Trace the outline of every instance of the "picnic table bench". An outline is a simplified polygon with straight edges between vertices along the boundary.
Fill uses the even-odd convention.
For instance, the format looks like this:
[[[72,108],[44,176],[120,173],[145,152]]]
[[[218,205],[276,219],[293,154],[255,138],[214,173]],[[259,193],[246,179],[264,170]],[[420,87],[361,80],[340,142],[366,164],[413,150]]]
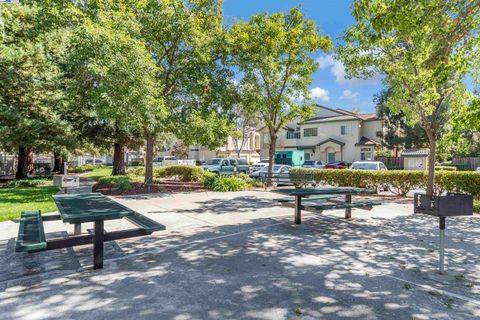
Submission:
[[[104,242],[152,234],[156,231],[165,230],[165,226],[118,203],[99,193],[89,193],[85,194],[72,194],[54,195],[54,200],[61,214],[42,216],[40,211],[24,211],[21,216],[18,235],[15,250],[19,252],[33,252],[63,248],[89,244],[93,244],[93,251],[94,269],[103,268],[103,248]],[[61,220],[66,223],[74,224],[74,235],[69,237],[46,240],[43,221]],[[122,219],[123,217],[138,228],[109,232],[104,231],[104,220]],[[81,235],[81,223],[94,222],[94,234]]]
[[[273,190],[273,192],[295,197],[288,199],[283,198],[276,200],[284,206],[295,208],[294,219],[295,224],[301,224],[301,211],[303,210],[315,212],[321,212],[325,210],[345,209],[345,218],[350,220],[351,216],[352,208],[357,208],[365,210],[371,210],[375,206],[383,203],[380,201],[370,201],[352,202],[352,194],[370,194],[375,193],[375,190],[362,188],[342,187],[324,187],[320,188],[307,188],[281,189]],[[338,199],[338,195],[345,195],[344,200]],[[302,205],[302,198],[307,203]],[[320,203],[313,201],[320,201]]]

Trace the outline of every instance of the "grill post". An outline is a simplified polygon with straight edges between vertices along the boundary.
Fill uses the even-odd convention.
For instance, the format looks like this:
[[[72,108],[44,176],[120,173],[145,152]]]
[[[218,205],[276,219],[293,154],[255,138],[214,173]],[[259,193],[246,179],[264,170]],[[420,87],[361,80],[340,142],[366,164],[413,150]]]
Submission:
[[[96,220],[94,223],[94,269],[99,269],[103,268],[103,262],[104,240],[104,221],[102,220]]]
[[[301,224],[301,196],[297,195],[295,197],[295,212],[294,223],[297,224]]]
[[[445,239],[445,231],[446,217],[440,217],[439,220],[439,273],[442,274],[444,273],[444,259]]]
[[[351,218],[351,214],[352,210],[351,208],[345,208],[345,219],[349,219]],[[350,194],[346,194],[345,197],[345,203],[352,203],[352,195]]]

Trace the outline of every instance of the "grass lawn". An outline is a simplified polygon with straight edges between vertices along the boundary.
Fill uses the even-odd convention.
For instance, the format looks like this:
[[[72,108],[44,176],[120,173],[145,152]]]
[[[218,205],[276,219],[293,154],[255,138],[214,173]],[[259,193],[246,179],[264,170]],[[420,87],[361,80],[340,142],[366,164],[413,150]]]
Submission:
[[[92,171],[86,173],[81,175],[81,177],[92,178],[90,179],[98,180],[103,177],[111,176],[112,171],[112,167],[100,167],[102,168],[97,168]]]
[[[45,187],[15,188],[0,189],[0,221],[4,221],[19,218],[21,214],[21,211],[28,210],[41,210],[42,213],[56,211],[57,209],[51,196],[55,194],[60,190],[56,187],[50,186],[43,186]]]

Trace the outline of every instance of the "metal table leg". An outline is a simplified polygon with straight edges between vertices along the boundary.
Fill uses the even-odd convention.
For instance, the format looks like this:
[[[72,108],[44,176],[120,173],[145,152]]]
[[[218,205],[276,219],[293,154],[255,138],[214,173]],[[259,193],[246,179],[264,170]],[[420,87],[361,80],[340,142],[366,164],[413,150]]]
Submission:
[[[345,219],[350,219],[351,217],[351,213],[352,209],[350,208],[345,208]],[[352,195],[350,194],[346,194],[345,197],[345,203],[351,203],[352,201]]]
[[[99,269],[103,268],[103,261],[104,239],[104,221],[102,220],[98,220],[94,222],[94,249],[94,269]]]
[[[444,259],[445,239],[445,230],[446,218],[444,217],[440,217],[439,220],[439,229],[440,233],[439,242],[439,273],[443,274],[444,272]]]
[[[80,235],[81,233],[81,223],[75,223],[74,226],[74,235]]]
[[[294,223],[297,224],[301,224],[301,196],[296,195],[295,198],[295,212]]]

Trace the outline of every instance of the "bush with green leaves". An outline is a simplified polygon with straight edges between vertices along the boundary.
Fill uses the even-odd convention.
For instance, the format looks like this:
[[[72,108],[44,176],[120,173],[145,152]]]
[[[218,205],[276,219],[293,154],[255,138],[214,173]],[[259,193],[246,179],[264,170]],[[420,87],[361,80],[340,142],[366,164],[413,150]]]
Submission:
[[[100,165],[86,164],[82,164],[84,165],[68,167],[67,171],[70,173],[82,173],[92,171],[95,169],[107,167],[104,165]]]
[[[435,168],[436,171],[457,171],[457,168],[454,166],[450,166],[436,165]]]
[[[427,183],[427,172],[422,170],[406,170],[384,171],[348,170],[337,170],[305,169],[295,168],[290,170],[290,178],[299,181],[304,177],[314,180],[318,184],[325,184],[337,186],[366,187],[380,187],[388,185],[392,191],[400,195],[405,195],[414,188],[425,188]],[[436,174],[435,185],[435,189],[438,194],[442,192],[458,192],[471,194],[478,199],[480,198],[480,172],[456,171],[438,171]]]
[[[195,166],[191,165],[174,165],[172,166],[166,166],[158,168],[155,168],[154,173],[154,177],[159,178],[173,178],[178,179],[183,182],[203,182],[206,172],[200,167]]]
[[[110,176],[106,177],[103,177],[98,180],[98,183],[101,184],[109,185],[114,188],[121,191],[127,191],[133,189],[133,186],[132,182],[131,177],[127,176]]]
[[[145,174],[145,167],[138,166],[140,167],[129,168],[127,171],[127,175],[132,176],[144,176]]]
[[[51,186],[52,184],[52,177],[46,177],[44,178],[35,178],[16,180],[9,181],[2,185],[5,188],[25,188],[43,186]]]
[[[249,184],[244,180],[237,176],[220,176],[217,175],[213,176],[209,176],[204,180],[204,184],[205,188],[209,189],[216,192],[227,192],[242,191],[248,188]]]

